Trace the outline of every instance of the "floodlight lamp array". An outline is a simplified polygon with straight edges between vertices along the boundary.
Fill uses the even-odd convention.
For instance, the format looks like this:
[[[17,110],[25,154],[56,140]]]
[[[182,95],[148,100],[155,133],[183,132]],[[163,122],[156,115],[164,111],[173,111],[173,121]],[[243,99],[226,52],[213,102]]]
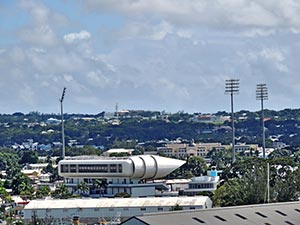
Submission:
[[[58,100],[61,102],[63,102],[65,94],[66,88],[65,86],[63,89],[63,90],[61,98]]]
[[[225,80],[225,94],[238,94],[239,92],[239,79],[227,79],[229,80]]]
[[[267,84],[257,84],[256,93],[256,100],[268,100],[268,89],[266,85]]]

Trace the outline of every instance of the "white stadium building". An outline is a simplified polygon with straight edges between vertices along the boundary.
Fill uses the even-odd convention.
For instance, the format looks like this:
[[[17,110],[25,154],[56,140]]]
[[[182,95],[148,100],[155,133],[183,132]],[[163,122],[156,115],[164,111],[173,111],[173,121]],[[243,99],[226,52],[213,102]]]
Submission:
[[[150,183],[145,181],[152,180],[165,177],[173,171],[183,165],[185,161],[153,155],[137,155],[139,156],[119,157],[108,157],[88,156],[74,157],[66,159],[60,161],[58,167],[59,175],[65,178],[65,182],[68,187],[75,187],[79,182],[83,180],[90,184],[92,179],[99,179],[103,178],[107,179],[108,183],[107,189],[105,195],[110,197],[121,192],[125,192],[133,196],[155,196],[155,190],[159,189],[160,190],[167,191],[168,189],[167,185],[160,183]]]
[[[153,179],[162,178],[169,174],[176,169],[185,164],[185,161],[153,155],[141,155],[137,156],[125,157],[120,158],[108,157],[90,157],[86,156],[82,157],[76,157],[59,161],[59,175],[63,177],[70,178],[78,177],[93,178],[112,178],[116,177],[120,178],[141,179]]]

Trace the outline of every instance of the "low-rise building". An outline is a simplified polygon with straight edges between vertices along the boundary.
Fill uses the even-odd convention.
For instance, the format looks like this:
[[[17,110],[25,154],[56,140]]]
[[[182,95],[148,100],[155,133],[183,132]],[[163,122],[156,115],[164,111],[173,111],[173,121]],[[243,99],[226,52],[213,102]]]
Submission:
[[[120,148],[116,149],[110,149],[104,152],[103,151],[103,156],[108,157],[109,157],[114,154],[119,154],[132,155],[132,151],[133,153],[134,149],[129,149]]]
[[[32,200],[25,206],[24,213],[24,224],[29,224],[33,218],[37,221],[38,219],[44,220],[48,218],[47,224],[58,223],[62,224],[71,223],[74,218],[75,217],[79,219],[80,223],[97,224],[106,221],[110,221],[119,216],[119,221],[123,221],[133,216],[138,216],[147,213],[161,212],[173,210],[176,206],[183,210],[212,208],[212,202],[208,196],[199,196],[195,197],[163,197],[155,198],[157,197],[137,198],[111,198],[89,199],[78,199],[56,200]]]
[[[200,176],[198,177],[193,177],[191,181],[189,182],[188,187],[188,188],[184,190],[183,194],[189,196],[193,196],[198,194],[201,192],[206,191],[213,192],[217,189],[218,183],[219,185],[220,180],[219,176]]]
[[[278,141],[274,141],[273,144],[273,148],[277,150],[278,149],[283,149],[288,147],[290,146],[286,144],[286,143]]]
[[[258,145],[256,144],[251,144],[239,143],[235,145],[235,151],[239,153],[241,152],[248,153],[251,151],[253,151],[253,154],[257,149],[258,151]]]
[[[182,143],[169,143],[162,147],[158,147],[158,153],[159,153],[168,157],[184,158],[192,156],[198,156],[205,157],[208,153],[210,151],[214,149],[219,150],[225,149],[225,145],[224,147],[221,143],[194,143],[190,144]]]
[[[59,163],[58,169],[59,175],[65,178],[65,183],[69,188],[74,190],[79,182],[84,181],[92,186],[93,179],[99,179],[103,178],[107,180],[107,183],[105,192],[106,196],[112,197],[119,193],[125,192],[131,196],[155,196],[156,190],[168,190],[168,187],[164,183],[159,184],[154,182],[150,183],[146,182],[148,180],[152,180],[165,177],[173,171],[183,165],[186,161],[163,157],[156,155],[137,155],[139,156],[117,157],[107,157],[89,156],[73,157],[62,160]]]
[[[216,168],[211,169],[213,170],[208,171],[208,174],[204,176],[195,177],[191,178],[191,180],[188,184],[188,188],[184,189],[182,192],[183,195],[191,196],[200,195],[198,194],[204,191],[214,192],[217,188],[220,182],[220,177],[217,175],[223,171],[217,171]]]
[[[51,174],[47,173],[43,173],[43,169],[45,169],[46,168],[48,164],[46,163],[39,163],[37,164],[29,164],[24,167],[21,171],[21,173],[23,173],[25,175],[35,183],[44,182],[50,182],[50,178]]]

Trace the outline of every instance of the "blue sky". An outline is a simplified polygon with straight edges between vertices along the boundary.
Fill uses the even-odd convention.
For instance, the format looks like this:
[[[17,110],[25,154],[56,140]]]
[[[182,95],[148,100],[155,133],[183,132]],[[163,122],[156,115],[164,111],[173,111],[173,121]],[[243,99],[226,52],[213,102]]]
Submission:
[[[11,1],[5,0],[0,2],[0,102],[0,113],[5,113],[39,111],[45,113],[59,113],[59,100],[63,87],[67,88],[65,100],[65,111],[69,113],[97,113],[103,111],[113,111],[117,102],[120,109],[134,109],[157,110],[171,112],[183,111],[190,112],[204,112],[230,111],[230,101],[229,96],[224,95],[226,78],[240,78],[240,93],[235,98],[235,110],[259,110],[260,104],[255,98],[256,84],[266,83],[269,90],[269,99],[265,104],[266,108],[278,110],[286,108],[300,108],[300,88],[299,64],[300,42],[300,2],[295,0],[172,0],[46,0],[42,1],[28,0]]]

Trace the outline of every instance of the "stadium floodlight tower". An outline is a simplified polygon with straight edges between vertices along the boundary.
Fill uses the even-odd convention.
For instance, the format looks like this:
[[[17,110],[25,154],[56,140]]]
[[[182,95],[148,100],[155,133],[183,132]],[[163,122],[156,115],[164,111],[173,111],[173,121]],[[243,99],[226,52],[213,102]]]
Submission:
[[[64,127],[64,121],[63,106],[63,102],[65,94],[66,88],[65,86],[63,89],[63,90],[61,98],[59,99],[61,108],[61,122],[62,128],[61,126],[62,138],[62,157],[64,160],[65,156],[65,142]]]
[[[267,85],[265,84],[257,84],[256,91],[256,100],[260,100],[261,102],[261,111],[262,129],[262,140],[263,154],[263,158],[266,158],[265,147],[265,133],[264,116],[264,103],[263,105],[264,100],[268,100],[268,92]]]
[[[229,80],[225,80],[225,94],[229,94],[231,97],[231,113],[232,131],[232,163],[234,163],[236,159],[235,154],[235,136],[234,121],[233,96],[234,95],[239,93],[239,79],[227,79]]]

